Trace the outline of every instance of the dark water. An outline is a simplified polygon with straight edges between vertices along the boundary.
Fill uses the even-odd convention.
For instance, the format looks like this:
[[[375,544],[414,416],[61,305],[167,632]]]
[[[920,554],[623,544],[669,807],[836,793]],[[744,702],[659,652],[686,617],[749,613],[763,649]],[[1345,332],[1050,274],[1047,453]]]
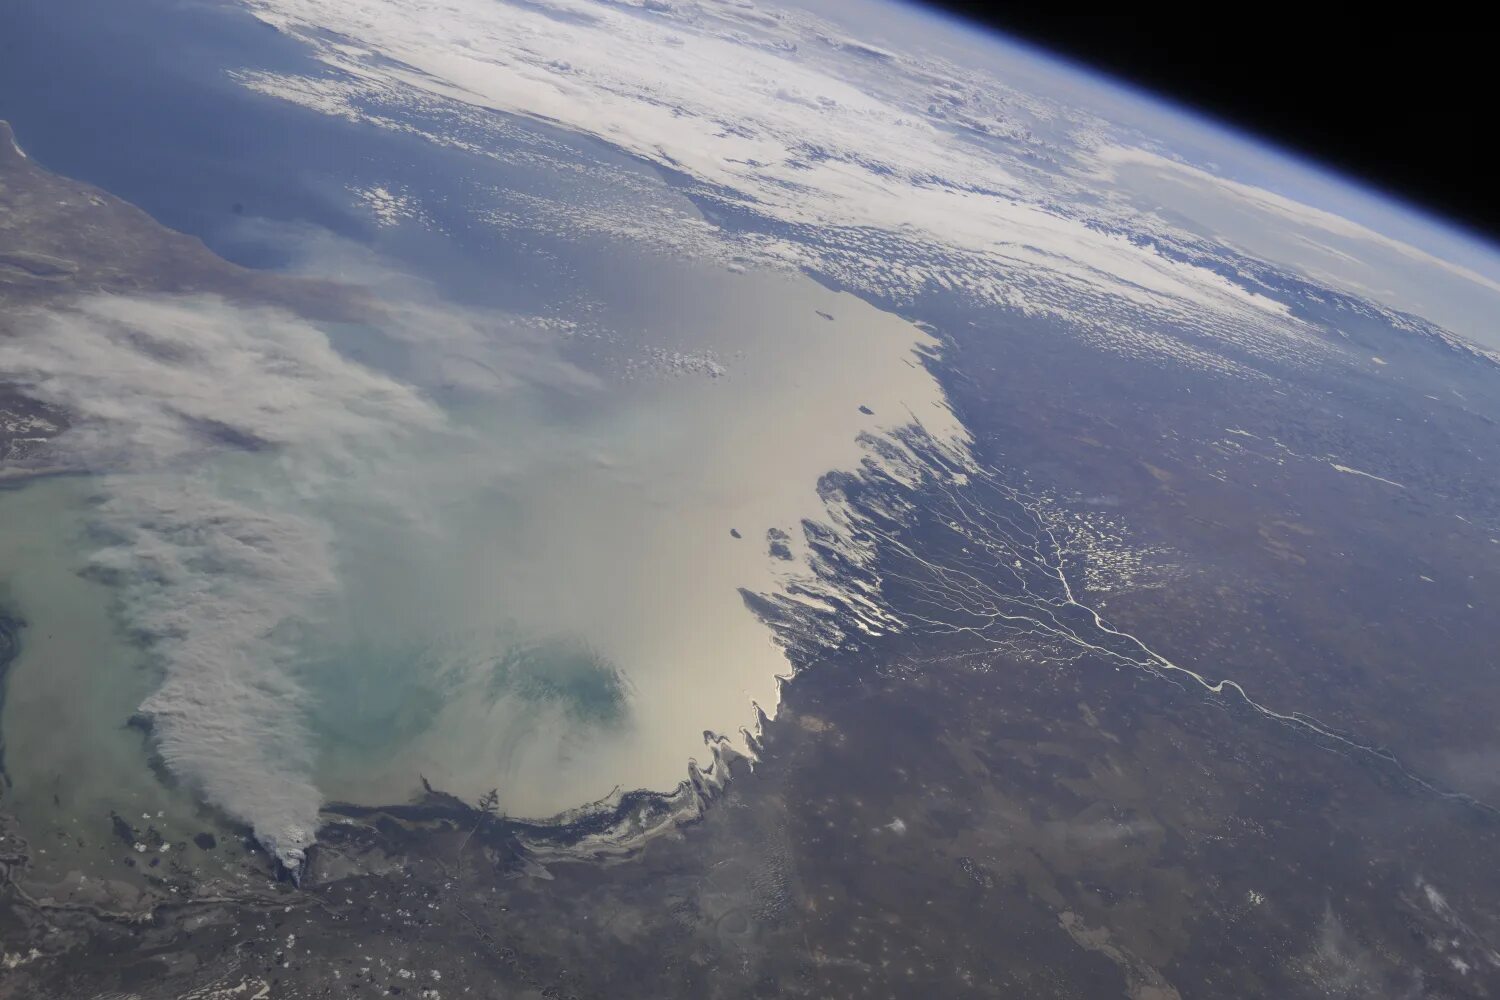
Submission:
[[[11,121],[25,150],[50,170],[93,183],[138,206],[166,225],[201,237],[216,250],[249,265],[272,263],[265,256],[234,246],[227,236],[242,214],[309,221],[355,236],[360,227],[330,183],[333,178],[355,176],[363,150],[328,125],[250,94],[223,73],[226,66],[247,65],[306,71],[296,45],[240,12],[203,6],[153,2],[123,5],[96,0],[66,5],[24,0],[0,14],[0,54],[0,116]]]
[[[282,268],[303,263],[307,233],[329,234],[376,250],[454,301],[535,312],[558,298],[557,279],[607,269],[602,250],[559,243],[519,248],[473,220],[478,211],[495,208],[503,190],[555,196],[568,181],[549,169],[432,145],[423,139],[327,116],[252,91],[229,75],[238,69],[323,77],[327,72],[295,42],[236,8],[158,0],[123,5],[97,0],[65,4],[23,0],[0,9],[0,117],[10,121],[24,150],[49,170],[93,184],[141,208],[162,224],[200,238],[217,254],[247,267]],[[431,225],[380,229],[354,192],[375,185],[412,192]],[[637,174],[644,171],[619,153],[536,126],[510,122],[509,127],[537,137],[559,152]],[[486,143],[504,157],[504,141],[486,134]]]

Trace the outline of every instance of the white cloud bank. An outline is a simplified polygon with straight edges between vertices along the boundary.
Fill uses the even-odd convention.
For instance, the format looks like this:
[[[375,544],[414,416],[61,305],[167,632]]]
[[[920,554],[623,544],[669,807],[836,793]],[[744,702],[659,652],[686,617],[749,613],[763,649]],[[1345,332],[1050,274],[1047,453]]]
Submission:
[[[335,73],[315,78],[244,72],[246,85],[326,112],[426,134],[434,140],[483,151],[486,143],[467,130],[476,121],[452,109],[493,110],[563,125],[690,178],[705,197],[753,215],[790,235],[755,246],[768,259],[812,267],[850,286],[901,301],[935,286],[1066,320],[1106,349],[1234,371],[1236,355],[1325,362],[1330,352],[1276,303],[1223,276],[1234,269],[1187,263],[1157,251],[1153,237],[1172,234],[1172,223],[1151,213],[1150,190],[1137,190],[1119,168],[1129,158],[1167,164],[1159,142],[1051,94],[1086,95],[1060,66],[1049,94],[1034,62],[1008,77],[1005,51],[995,46],[985,72],[919,51],[864,45],[802,10],[745,4],[612,4],[578,0],[243,0],[257,16],[302,39]],[[1491,342],[1500,285],[1489,278],[1313,208],[1182,164],[1193,175],[1209,236],[1351,293]],[[1304,238],[1337,250],[1295,253],[1283,231],[1291,218]],[[926,29],[912,10],[913,37]],[[432,112],[416,124],[404,111]]]
[[[1263,356],[1321,357],[1321,347],[1280,305],[1206,268],[1184,263],[1103,227],[1079,210],[1101,204],[1082,171],[1038,170],[1036,157],[1079,157],[1097,142],[1098,121],[947,64],[854,52],[814,18],[793,12],[688,5],[661,12],[572,0],[515,4],[476,0],[246,0],[257,16],[305,40],[336,75],[298,77],[247,71],[238,75],[247,86],[312,108],[389,127],[428,131],[433,140],[483,151],[485,142],[469,132],[475,120],[451,109],[493,110],[564,125],[691,179],[703,195],[790,234],[757,246],[768,259],[815,268],[852,286],[903,300],[930,288],[950,288],[1040,314],[1060,316],[1113,349],[1232,369],[1233,363],[1187,343],[1183,333]],[[1032,121],[1064,135],[1049,146],[1028,133]]]
[[[440,413],[407,386],[343,358],[316,327],[281,311],[236,306],[214,297],[150,298],[101,294],[86,298],[65,309],[36,312],[13,323],[17,336],[0,341],[0,368],[32,394],[72,413],[71,429],[58,443],[71,458],[92,469],[156,469],[193,458],[229,441],[243,445],[313,449],[332,460],[347,452],[350,441],[367,436],[373,427],[393,432],[412,427],[436,427]]]
[[[159,751],[173,771],[226,813],[252,825],[260,841],[294,869],[315,834],[322,797],[311,781],[313,746],[303,724],[304,696],[291,664],[295,630],[338,585],[330,529],[297,502],[366,465],[374,446],[442,426],[444,417],[411,388],[341,357],[317,328],[277,310],[240,308],[213,297],[157,298],[94,295],[65,308],[18,316],[0,347],[0,368],[29,393],[70,413],[70,427],[53,445],[67,462],[104,474],[94,523],[104,541],[90,565],[117,585],[125,621],[148,643],[162,671],[161,687],[139,708],[151,719]],[[262,479],[238,479],[222,459],[227,448],[266,450],[280,467]]]

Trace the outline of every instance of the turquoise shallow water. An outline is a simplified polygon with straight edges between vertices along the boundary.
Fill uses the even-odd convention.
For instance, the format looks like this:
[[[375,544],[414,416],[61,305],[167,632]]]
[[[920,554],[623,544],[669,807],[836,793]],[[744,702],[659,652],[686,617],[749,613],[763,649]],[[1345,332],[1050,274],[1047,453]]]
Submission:
[[[3,710],[0,714],[9,783],[4,796],[6,810],[17,817],[34,850],[34,873],[43,878],[82,868],[124,874],[116,860],[133,849],[117,841],[109,830],[111,812],[148,822],[178,841],[215,824],[192,796],[157,779],[151,768],[146,734],[128,723],[157,680],[148,660],[116,616],[111,588],[81,573],[87,562],[89,501],[95,484],[78,477],[55,477],[0,493],[0,604],[21,622],[19,652],[7,673]]]
[[[691,204],[652,172],[601,146],[512,121],[483,157],[296,109],[227,82],[224,67],[293,67],[297,51],[246,18],[163,6],[138,15],[185,53],[169,67],[132,57],[92,67],[89,44],[140,30],[106,9],[69,51],[70,69],[10,67],[59,79],[49,101],[95,129],[65,129],[38,107],[19,108],[18,131],[39,161],[117,192],[238,261],[326,275],[378,289],[388,312],[367,326],[325,327],[210,300],[131,302],[136,332],[120,338],[99,317],[119,315],[122,303],[84,303],[33,345],[69,378],[89,377],[75,399],[127,398],[135,424],[103,420],[102,454],[129,472],[34,483],[0,495],[5,551],[0,577],[29,626],[7,685],[6,750],[27,828],[89,828],[88,843],[107,844],[109,811],[203,823],[200,802],[273,842],[306,843],[322,801],[401,802],[428,781],[471,799],[497,787],[506,813],[542,818],[627,788],[674,788],[709,731],[732,736],[774,704],[787,661],[740,594],[775,590],[803,569],[799,522],[824,516],[818,477],[868,458],[859,436],[919,420],[942,439],[963,436],[915,350],[936,342],[916,327],[792,272],[757,273],[612,229],[610,220],[701,219]],[[251,453],[199,448],[181,414],[204,417],[269,446]],[[169,366],[136,350],[166,327],[178,332],[171,351],[202,363]],[[395,220],[370,214],[376,189],[406,206]],[[770,553],[767,530],[790,537],[789,561]],[[155,743],[127,722],[139,713],[153,720]]]
[[[507,814],[541,818],[602,798],[617,788],[673,789],[703,749],[704,730],[732,736],[753,721],[755,704],[772,711],[787,661],[740,592],[774,592],[803,570],[799,522],[827,515],[816,488],[820,475],[867,458],[860,434],[907,423],[919,412],[937,433],[959,434],[930,377],[911,352],[928,337],[908,324],[794,274],[752,274],[640,255],[595,288],[613,322],[605,349],[566,360],[573,340],[536,340],[534,323],[513,317],[476,340],[423,342],[428,359],[504,356],[512,372],[551,375],[453,387],[441,371],[424,375],[410,365],[411,352],[340,333],[344,356],[401,376],[425,413],[419,425],[344,413],[300,424],[312,401],[293,411],[283,443],[258,453],[214,450],[146,471],[38,481],[0,495],[6,526],[5,586],[28,627],[7,687],[6,746],[25,820],[32,829],[80,822],[97,841],[110,811],[196,822],[199,800],[256,829],[315,828],[318,801],[402,802],[423,780],[472,800],[494,787]],[[664,342],[677,354],[725,359],[717,370],[620,362]],[[768,529],[788,534],[790,560],[775,557],[766,540]],[[154,720],[157,744],[126,724],[139,712]],[[153,771],[147,756],[159,747],[167,767]],[[68,798],[50,799],[52,787],[73,782]],[[167,302],[152,309],[224,309]],[[233,307],[214,327],[235,331]],[[265,336],[247,323],[246,343]],[[296,336],[327,338],[311,326]]]

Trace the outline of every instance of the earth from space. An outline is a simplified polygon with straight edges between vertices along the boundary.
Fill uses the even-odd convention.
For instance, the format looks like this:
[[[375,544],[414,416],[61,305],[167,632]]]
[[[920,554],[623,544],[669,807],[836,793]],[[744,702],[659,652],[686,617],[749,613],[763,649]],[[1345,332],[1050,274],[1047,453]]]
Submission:
[[[1118,82],[926,8],[863,0],[11,0],[0,12],[0,998],[1128,997],[1492,997],[1500,990],[1500,250],[1470,232]]]

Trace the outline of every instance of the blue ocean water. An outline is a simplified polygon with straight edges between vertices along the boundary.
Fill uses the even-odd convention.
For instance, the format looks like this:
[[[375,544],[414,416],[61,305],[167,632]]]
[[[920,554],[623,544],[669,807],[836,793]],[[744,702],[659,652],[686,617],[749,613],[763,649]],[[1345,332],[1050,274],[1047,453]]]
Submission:
[[[200,238],[216,254],[247,267],[276,269],[304,264],[301,236],[314,232],[376,249],[453,300],[526,311],[557,301],[555,281],[568,273],[608,270],[608,260],[573,242],[546,246],[547,255],[574,258],[561,268],[531,247],[519,250],[491,229],[473,224],[476,214],[496,204],[496,191],[550,193],[569,181],[551,170],[435,146],[420,138],[322,115],[249,90],[230,75],[235,69],[324,76],[300,45],[233,6],[158,0],[126,5],[97,0],[65,5],[26,0],[0,12],[0,117],[10,121],[24,150],[47,169],[95,185],[141,208],[164,225]],[[430,226],[381,228],[353,193],[377,185],[409,190],[419,197]],[[511,122],[511,127],[615,170],[647,172],[609,148],[531,123]],[[490,133],[487,144],[504,143]]]

